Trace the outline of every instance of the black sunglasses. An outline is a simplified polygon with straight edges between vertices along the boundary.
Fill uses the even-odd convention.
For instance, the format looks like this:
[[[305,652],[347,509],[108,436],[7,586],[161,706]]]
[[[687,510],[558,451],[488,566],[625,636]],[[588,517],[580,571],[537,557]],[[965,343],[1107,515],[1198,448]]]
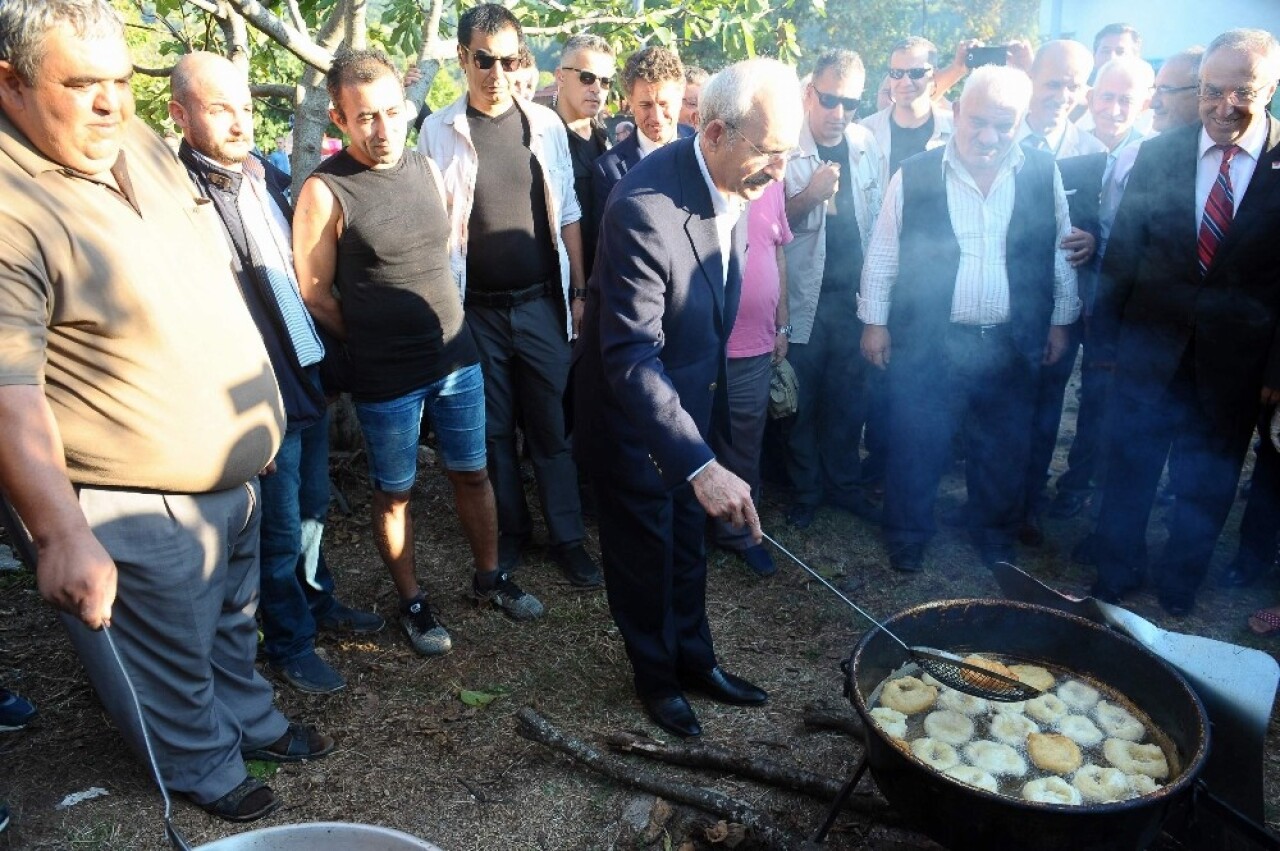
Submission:
[[[613,77],[599,76],[592,72],[585,70],[568,66],[562,66],[560,70],[567,70],[577,72],[581,84],[585,86],[590,86],[596,83],[597,79],[603,89],[610,89],[613,81]]]
[[[897,69],[892,69],[888,71],[888,75],[891,79],[898,80],[908,76],[913,80],[920,80],[934,70],[928,66],[923,68]]]
[[[859,98],[841,97],[834,94],[823,92],[814,87],[813,90],[822,108],[829,110],[835,109],[838,106],[842,106],[846,113],[851,113],[856,112],[860,104]]]
[[[473,51],[466,47],[461,48],[470,53],[474,64],[479,70],[486,71],[492,69],[495,63],[500,63],[504,72],[510,73],[519,69],[519,56],[509,56],[499,57],[480,50]]]

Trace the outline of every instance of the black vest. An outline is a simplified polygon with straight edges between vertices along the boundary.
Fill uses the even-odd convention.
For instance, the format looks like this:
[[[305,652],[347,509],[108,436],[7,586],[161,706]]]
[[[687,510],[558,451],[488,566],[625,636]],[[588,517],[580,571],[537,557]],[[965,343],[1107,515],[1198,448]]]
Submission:
[[[943,169],[943,147],[910,158],[901,166],[903,202],[899,249],[900,269],[893,291],[889,327],[893,338],[895,359],[919,360],[921,366],[936,366],[941,355],[941,344],[949,326],[956,279],[960,261],[960,247],[949,215]],[[1055,170],[1052,155],[1038,151],[1025,151],[1025,163],[1015,176],[1015,201],[1006,241],[1006,265],[1009,287],[1011,333],[1018,349],[1035,364],[1041,360],[1054,304],[1054,257],[1058,246],[1053,187]]]

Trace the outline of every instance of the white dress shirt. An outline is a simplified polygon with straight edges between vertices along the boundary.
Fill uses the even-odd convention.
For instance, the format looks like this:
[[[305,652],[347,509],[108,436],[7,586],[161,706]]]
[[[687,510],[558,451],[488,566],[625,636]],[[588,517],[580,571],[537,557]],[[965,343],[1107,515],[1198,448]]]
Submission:
[[[1268,136],[1268,120],[1256,120],[1253,125],[1236,143],[1242,150],[1236,153],[1230,164],[1230,174],[1233,193],[1233,214],[1238,210],[1259,159]],[[1202,127],[1200,134],[1196,178],[1196,228],[1198,233],[1203,217],[1204,208],[1221,166],[1223,152]]]
[[[638,144],[639,156],[642,159],[672,141],[678,138],[678,128],[673,134],[672,138],[666,142],[655,142],[651,140],[637,127],[635,132]]]
[[[985,197],[958,157],[952,140],[944,151],[943,166],[949,216],[960,248],[960,261],[955,283],[950,321],[970,325],[993,325],[1007,323],[1011,317],[1007,267],[1006,240],[1015,200],[1015,176],[1026,160],[1022,149],[1014,143],[1000,164],[997,175]],[[881,213],[877,221],[865,261],[858,302],[858,317],[868,325],[887,325],[894,286],[898,277],[903,198],[901,171],[891,178]],[[1080,310],[1075,270],[1068,263],[1064,249],[1054,246],[1054,307],[1049,323],[1056,325],[1069,325],[1078,318]],[[1060,175],[1054,170],[1054,211],[1058,244],[1071,230],[1067,201]]]
[[[1046,148],[1057,160],[1091,153],[1102,153],[1107,151],[1106,146],[1090,133],[1084,132],[1076,125],[1067,122],[1060,129],[1044,134],[1034,133],[1024,119],[1015,136],[1015,142],[1020,144],[1028,137],[1037,136],[1045,140]]]

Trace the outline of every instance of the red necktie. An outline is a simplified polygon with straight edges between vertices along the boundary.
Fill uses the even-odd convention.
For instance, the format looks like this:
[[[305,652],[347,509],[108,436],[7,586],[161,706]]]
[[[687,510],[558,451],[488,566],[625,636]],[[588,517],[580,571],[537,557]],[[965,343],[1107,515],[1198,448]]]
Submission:
[[[1206,203],[1198,236],[1198,257],[1201,274],[1206,274],[1217,248],[1225,236],[1233,218],[1234,208],[1234,194],[1230,174],[1230,164],[1233,158],[1241,149],[1237,145],[1216,146],[1222,150],[1222,158],[1219,171]]]

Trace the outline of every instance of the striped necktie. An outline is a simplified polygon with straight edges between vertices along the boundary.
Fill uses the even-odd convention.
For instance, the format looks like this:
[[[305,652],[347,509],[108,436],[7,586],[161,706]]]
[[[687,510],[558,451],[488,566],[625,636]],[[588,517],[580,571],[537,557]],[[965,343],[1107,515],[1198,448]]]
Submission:
[[[1215,253],[1230,226],[1234,212],[1234,192],[1231,181],[1230,170],[1231,161],[1241,149],[1235,145],[1215,146],[1222,150],[1222,158],[1219,171],[1208,197],[1204,210],[1198,237],[1198,260],[1202,276],[1206,274]]]

